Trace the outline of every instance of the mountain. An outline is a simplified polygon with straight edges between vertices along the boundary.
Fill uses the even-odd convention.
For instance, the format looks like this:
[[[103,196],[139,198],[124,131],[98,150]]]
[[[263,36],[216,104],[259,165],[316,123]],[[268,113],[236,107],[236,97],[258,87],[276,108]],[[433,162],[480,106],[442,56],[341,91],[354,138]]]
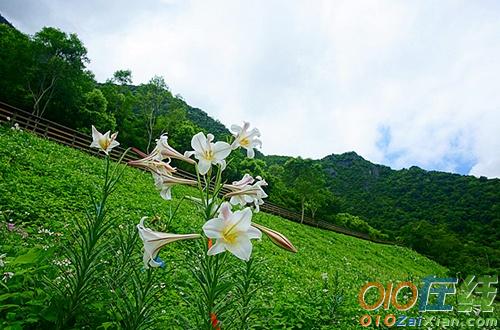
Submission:
[[[319,160],[328,178],[327,185],[331,192],[343,200],[342,210],[361,217],[374,227],[390,233],[394,239],[398,239],[428,255],[441,255],[440,261],[445,264],[455,263],[463,267],[459,261],[442,255],[444,249],[450,248],[450,253],[455,254],[458,249],[463,255],[454,258],[469,257],[476,266],[482,265],[482,269],[499,267],[500,259],[499,253],[500,249],[500,180],[474,177],[435,171],[427,171],[415,166],[408,169],[394,170],[386,166],[371,163],[353,152],[338,155],[331,155]],[[429,229],[428,237],[420,237],[424,227]],[[423,245],[424,240],[430,241]]]
[[[6,19],[0,14],[0,24],[5,24],[13,28],[15,27]]]
[[[212,132],[215,136],[220,137],[226,136],[230,134],[229,130],[219,121],[212,118],[207,113],[202,110],[198,108],[194,108],[187,105],[187,118],[200,127],[208,131]]]

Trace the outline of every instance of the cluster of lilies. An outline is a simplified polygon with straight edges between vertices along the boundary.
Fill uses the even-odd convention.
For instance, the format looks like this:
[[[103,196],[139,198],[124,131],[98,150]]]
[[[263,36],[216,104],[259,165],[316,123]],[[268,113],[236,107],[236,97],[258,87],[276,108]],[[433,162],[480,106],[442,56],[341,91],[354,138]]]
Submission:
[[[282,234],[252,221],[253,212],[259,212],[259,207],[264,203],[263,199],[268,196],[263,189],[268,184],[260,177],[253,178],[250,174],[245,174],[242,179],[231,184],[223,184],[217,179],[215,189],[225,188],[228,193],[208,199],[189,198],[209,210],[207,220],[202,228],[205,235],[209,241],[208,255],[214,255],[228,251],[240,259],[249,261],[252,251],[251,239],[260,239],[263,233],[267,235],[273,243],[291,252],[298,252],[292,243]],[[253,158],[255,154],[254,148],[261,146],[259,129],[254,128],[249,131],[249,123],[244,122],[244,126],[232,125],[233,139],[232,143],[220,141],[214,142],[214,135],[201,132],[194,135],[191,141],[192,151],[186,151],[183,155],[168,144],[168,137],[165,133],[156,140],[156,146],[151,153],[138,160],[130,161],[129,165],[148,170],[152,174],[155,185],[163,199],[168,200],[172,199],[172,187],[176,185],[188,185],[201,187],[202,182],[211,182],[206,178],[212,174],[212,167],[216,167],[218,171],[218,177],[226,167],[226,159],[234,149],[244,148],[248,158]],[[143,259],[145,268],[163,266],[164,262],[158,257],[161,248],[174,241],[200,238],[201,234],[177,234],[155,231],[145,226],[144,222],[148,217],[143,217],[137,226],[140,236],[144,243],[144,254]],[[91,146],[98,148],[107,154],[120,143],[116,142],[117,133],[112,134],[108,131],[103,135],[92,126],[93,141]],[[197,181],[183,178],[176,176],[176,168],[170,165],[172,159],[178,159],[194,166],[198,177]],[[204,188],[209,190],[209,185]]]

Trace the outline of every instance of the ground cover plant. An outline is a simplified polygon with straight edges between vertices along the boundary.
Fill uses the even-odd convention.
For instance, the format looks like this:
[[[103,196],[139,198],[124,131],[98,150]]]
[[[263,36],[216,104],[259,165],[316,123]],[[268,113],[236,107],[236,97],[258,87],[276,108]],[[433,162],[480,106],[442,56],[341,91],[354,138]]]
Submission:
[[[37,137],[8,126],[0,127],[0,208],[1,212],[0,249],[2,278],[0,288],[0,327],[5,328],[49,328],[57,318],[54,300],[57,290],[51,288],[50,283],[62,282],[61,271],[70,269],[66,248],[74,243],[78,224],[85,220],[92,201],[90,193],[99,191],[107,161]],[[356,301],[359,290],[368,281],[417,281],[428,274],[445,275],[445,268],[406,248],[378,244],[298,224],[264,213],[256,213],[253,218],[258,223],[286,234],[298,251],[295,255],[277,248],[264,237],[253,245],[252,260],[259,265],[251,276],[246,264],[231,255],[227,256],[239,273],[240,292],[257,289],[252,299],[240,301],[251,311],[246,322],[249,328],[310,329],[346,329],[359,327],[359,318],[364,312]],[[86,304],[78,306],[70,323],[77,328],[164,328],[183,329],[196,328],[196,317],[200,313],[193,300],[199,289],[191,271],[190,262],[196,243],[185,241],[167,245],[159,252],[165,268],[144,270],[142,242],[138,239],[136,225],[146,215],[151,226],[164,232],[196,233],[205,222],[192,203],[173,203],[165,201],[156,190],[149,173],[128,167],[123,169],[122,178],[107,201],[108,217],[113,220],[113,228],[104,240],[106,247],[97,259],[97,281]],[[172,190],[172,198],[179,200],[196,194],[195,188],[176,186]],[[110,272],[107,265],[128,267],[133,270],[130,278],[120,279],[119,272]],[[246,315],[233,315],[234,320]]]

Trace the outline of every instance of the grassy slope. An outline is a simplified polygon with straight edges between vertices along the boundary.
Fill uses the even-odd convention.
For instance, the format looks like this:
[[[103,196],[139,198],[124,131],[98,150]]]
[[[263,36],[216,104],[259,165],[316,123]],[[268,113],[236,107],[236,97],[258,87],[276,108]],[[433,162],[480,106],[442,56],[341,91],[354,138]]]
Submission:
[[[332,278],[337,271],[340,283],[345,292],[343,307],[339,316],[342,327],[330,326],[334,328],[349,328],[357,323],[351,318],[358,318],[362,313],[357,304],[357,295],[361,286],[370,279],[384,283],[388,281],[414,280],[430,274],[443,275],[447,270],[415,252],[401,247],[380,245],[335,233],[300,225],[275,216],[262,213],[255,215],[254,220],[279,231],[288,236],[300,252],[294,255],[277,248],[266,239],[255,244],[255,255],[265,260],[267,285],[273,285],[270,289],[261,291],[259,298],[261,302],[259,316],[255,323],[278,327],[284,324],[307,328],[318,312],[309,307],[311,294],[322,291],[321,273],[328,273]],[[0,127],[0,210],[14,210],[12,217],[19,227],[24,226],[32,235],[25,241],[37,245],[37,229],[42,226],[54,231],[67,232],[76,217],[83,217],[83,211],[88,205],[87,191],[95,188],[95,182],[100,182],[103,166],[102,160],[61,145],[37,138],[28,133],[13,131]],[[155,190],[149,174],[133,169],[127,169],[121,186],[110,202],[113,214],[119,217],[124,224],[135,225],[142,216],[166,215],[170,207]],[[198,231],[202,224],[200,219],[189,204],[183,204],[171,230],[182,232]],[[170,257],[175,259],[183,245],[169,245],[162,254],[163,259]],[[177,186],[174,190],[174,198],[193,192],[189,189]],[[138,251],[138,267],[140,267],[140,251]],[[173,306],[177,296],[172,294]],[[182,279],[177,284],[182,288]]]

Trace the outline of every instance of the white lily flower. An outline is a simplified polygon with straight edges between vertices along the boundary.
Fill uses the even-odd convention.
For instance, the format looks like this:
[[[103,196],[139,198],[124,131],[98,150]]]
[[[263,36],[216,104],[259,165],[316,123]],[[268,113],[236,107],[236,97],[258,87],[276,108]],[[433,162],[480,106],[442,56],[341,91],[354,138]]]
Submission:
[[[144,254],[143,256],[144,266],[146,269],[150,267],[158,267],[162,266],[162,263],[158,261],[157,256],[161,248],[168,244],[179,240],[194,239],[201,237],[199,234],[183,234],[185,235],[159,232],[151,230],[151,229],[144,226],[144,220],[148,217],[143,217],[140,222],[137,226],[140,236],[144,243]]]
[[[6,256],[6,254],[1,254],[0,257],[0,267],[4,267],[5,264],[4,259]]]
[[[198,170],[201,175],[205,175],[209,170],[212,164],[221,166],[223,171],[226,165],[225,158],[231,153],[231,147],[228,143],[220,141],[213,143],[214,137],[211,133],[206,135],[201,131],[192,137],[191,145],[194,150],[185,152],[185,157],[191,157],[193,154],[197,160],[198,158]]]
[[[118,132],[114,133],[110,136],[110,131],[109,131],[104,134],[101,134],[92,124],[92,136],[93,140],[90,146],[96,148],[101,149],[104,153],[108,155],[109,152],[115,147],[119,145],[119,144],[120,143],[115,140],[117,136]]]
[[[158,160],[163,160],[173,158],[185,161],[193,164],[197,163],[192,159],[185,156],[176,150],[168,144],[168,135],[163,133],[160,138],[156,140],[157,144],[155,148],[151,154],[156,156]]]
[[[234,205],[238,205],[244,206],[249,203],[253,203],[255,206],[255,211],[259,213],[260,205],[264,204],[263,198],[269,197],[266,193],[262,188],[263,186],[267,186],[267,182],[259,176],[255,177],[258,181],[256,183],[254,178],[248,174],[245,174],[243,178],[240,181],[234,182],[230,185],[223,185],[232,191],[224,196],[230,197],[230,203]]]
[[[146,155],[138,150],[133,148],[136,153],[145,157],[138,160],[128,161],[129,165],[145,169],[151,172],[154,180],[155,185],[160,192],[161,197],[167,200],[171,200],[171,187],[177,184],[197,185],[196,181],[179,178],[172,175],[176,170],[174,167],[170,166],[169,162],[162,161],[163,157],[156,147],[152,154]],[[167,158],[170,162],[170,158]]]
[[[251,239],[260,239],[262,234],[259,230],[251,225],[252,212],[249,207],[240,211],[232,212],[230,203],[224,202],[220,208],[218,217],[207,221],[203,227],[204,232],[207,237],[217,241],[207,252],[208,255],[215,255],[227,250],[242,260],[248,261],[251,255],[252,247]]]
[[[135,152],[141,155],[145,155],[144,158],[127,162],[131,166],[138,167],[150,171],[154,175],[170,175],[177,170],[169,164],[170,158],[168,162],[162,161],[155,150],[150,154],[146,155],[134,148],[133,149]]]
[[[161,197],[166,200],[171,200],[171,190],[173,186],[178,184],[193,185],[197,185],[197,182],[192,180],[180,178],[169,174],[164,174],[158,175],[153,172],[153,176],[155,183],[155,185],[160,192]]]
[[[247,158],[254,158],[255,155],[254,148],[262,146],[262,141],[256,138],[260,136],[260,132],[257,128],[253,128],[249,133],[248,129],[250,125],[248,122],[244,122],[243,128],[237,125],[232,125],[230,130],[234,132],[235,139],[231,146],[233,150],[241,146],[247,150]]]

